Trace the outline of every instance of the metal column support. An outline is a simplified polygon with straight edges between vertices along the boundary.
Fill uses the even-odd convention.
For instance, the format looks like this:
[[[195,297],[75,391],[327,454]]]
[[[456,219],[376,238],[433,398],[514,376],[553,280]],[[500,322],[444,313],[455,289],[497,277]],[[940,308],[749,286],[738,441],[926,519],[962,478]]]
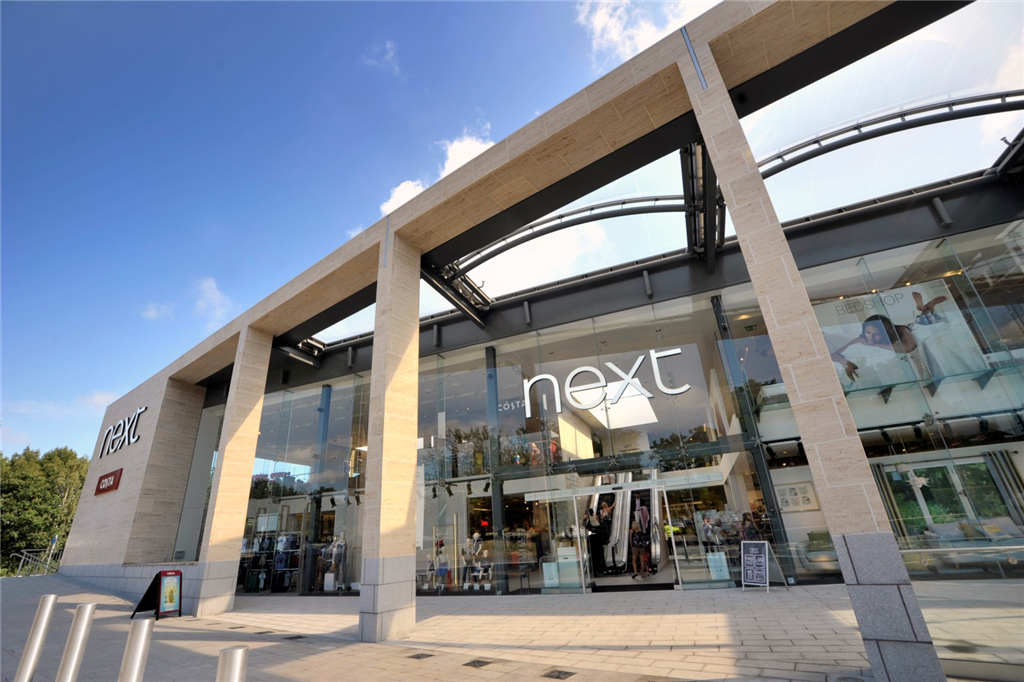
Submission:
[[[15,678],[15,682],[32,682],[45,642],[49,626],[57,599],[57,594],[49,594],[41,598]]]
[[[56,682],[75,682],[78,676],[90,632],[93,616],[97,605],[94,603],[77,605],[72,626],[66,644],[61,662],[56,678]]]
[[[751,450],[752,455],[776,545],[788,546],[788,538],[771,482],[771,475],[767,463],[764,450],[757,432],[757,427],[753,403],[733,345],[731,331],[720,295],[714,295],[711,300],[719,332],[723,341],[722,348],[729,384],[734,390],[741,415],[749,433],[757,439]],[[795,583],[796,573],[791,554],[787,551],[782,553],[782,568],[787,580]]]
[[[504,544],[504,507],[503,480],[495,475],[501,467],[500,446],[500,422],[498,414],[498,372],[496,358],[496,347],[488,346],[485,350],[487,392],[487,408],[489,432],[489,460],[488,464],[491,488],[492,526],[494,540],[493,545],[494,550],[493,564],[495,589],[498,594],[506,594],[508,590],[508,575]]]
[[[715,273],[717,250],[724,245],[724,229],[725,207],[720,197],[716,174],[706,147],[701,139],[683,147],[680,151],[683,181],[684,200],[686,207],[686,234],[688,251],[706,262],[706,269],[709,274]]]

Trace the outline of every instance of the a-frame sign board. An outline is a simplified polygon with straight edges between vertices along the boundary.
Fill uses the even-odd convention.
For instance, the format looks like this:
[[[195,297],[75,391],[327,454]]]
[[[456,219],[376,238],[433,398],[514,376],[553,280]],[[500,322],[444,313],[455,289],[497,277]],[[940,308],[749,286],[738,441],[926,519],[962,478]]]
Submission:
[[[131,618],[139,612],[155,611],[155,619],[159,620],[161,616],[176,614],[180,617],[181,613],[181,590],[182,576],[181,571],[173,570],[169,571],[161,571],[156,574],[133,612]]]

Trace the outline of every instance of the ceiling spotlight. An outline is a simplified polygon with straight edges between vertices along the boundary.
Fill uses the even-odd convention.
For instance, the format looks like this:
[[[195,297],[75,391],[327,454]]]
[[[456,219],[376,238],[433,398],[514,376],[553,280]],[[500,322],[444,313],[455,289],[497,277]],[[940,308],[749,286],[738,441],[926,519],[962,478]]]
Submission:
[[[447,483],[444,484],[444,485],[447,495],[450,497],[454,495],[454,493],[452,489],[451,484]]]
[[[332,508],[336,508],[336,502],[334,497],[333,495],[328,499],[330,500],[330,504]]]
[[[359,495],[357,495],[359,494],[355,495],[355,498],[357,506],[361,505],[361,499]]]
[[[472,488],[471,483],[467,482],[467,496],[471,496],[472,494]]]
[[[490,481],[486,481],[483,490],[484,493],[487,493],[489,491],[490,487]]]
[[[436,499],[437,497],[437,489],[436,485],[432,487],[432,499]]]

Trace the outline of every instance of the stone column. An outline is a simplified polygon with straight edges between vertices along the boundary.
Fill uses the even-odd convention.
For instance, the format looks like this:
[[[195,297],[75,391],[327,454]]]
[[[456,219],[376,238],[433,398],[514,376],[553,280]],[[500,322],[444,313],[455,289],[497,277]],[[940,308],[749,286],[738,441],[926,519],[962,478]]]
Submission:
[[[360,640],[368,642],[379,642],[411,632],[415,625],[416,513],[415,481],[416,477],[419,340],[419,288],[420,252],[399,236],[388,232],[380,246],[370,396],[363,526],[363,553],[360,586]]]
[[[199,585],[196,615],[202,617],[230,611],[233,605],[242,537],[244,533],[259,428],[272,344],[272,334],[244,326],[239,338],[230,384],[203,535],[199,561]]]
[[[808,459],[812,476],[836,549],[874,675],[879,682],[906,680],[932,681],[945,679],[872,475],[852,415],[831,360],[800,275],[728,93],[707,43],[693,42],[695,60],[687,56],[678,62],[697,120],[723,192],[778,362]]]

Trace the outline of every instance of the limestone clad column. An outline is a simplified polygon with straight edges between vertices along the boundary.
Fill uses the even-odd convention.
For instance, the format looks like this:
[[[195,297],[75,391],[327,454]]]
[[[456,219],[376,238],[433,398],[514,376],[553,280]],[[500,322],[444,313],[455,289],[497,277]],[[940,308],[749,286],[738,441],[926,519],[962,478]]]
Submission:
[[[728,93],[707,43],[693,42],[694,59],[687,57],[678,62],[697,120],[723,192],[787,390],[821,504],[827,520],[875,678],[880,682],[907,680],[928,681],[945,679],[889,523],[849,408],[800,275]]]
[[[415,487],[417,456],[416,448],[418,401],[420,252],[403,239],[388,232],[380,245],[371,380],[363,523],[363,553],[360,586],[360,640],[368,642],[379,642],[409,633],[415,625],[416,511]]]
[[[272,344],[272,335],[245,325],[239,337],[229,389],[205,524],[199,561],[200,581],[196,615],[201,617],[230,611],[233,604],[242,539],[244,531],[260,422]]]

